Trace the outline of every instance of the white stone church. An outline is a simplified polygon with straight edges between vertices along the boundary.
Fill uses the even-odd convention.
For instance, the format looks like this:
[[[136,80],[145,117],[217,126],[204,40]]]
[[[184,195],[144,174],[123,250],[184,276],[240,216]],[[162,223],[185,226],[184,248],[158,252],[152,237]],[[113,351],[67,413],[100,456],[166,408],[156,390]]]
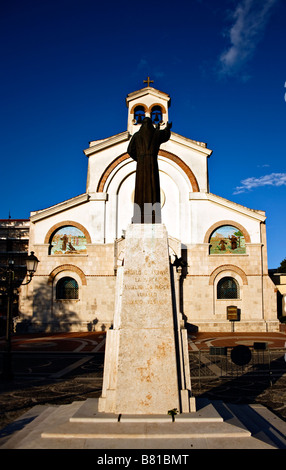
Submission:
[[[146,87],[127,95],[126,102],[128,111],[127,130],[105,139],[92,141],[84,152],[88,160],[86,193],[42,210],[31,213],[29,251],[34,251],[40,262],[35,276],[30,284],[21,287],[20,300],[20,321],[24,320],[29,323],[31,331],[88,331],[109,329],[113,324],[117,267],[124,265],[124,233],[132,218],[135,181],[136,163],[127,153],[127,148],[133,134],[139,130],[142,118],[151,117],[154,123],[163,129],[169,119],[170,96],[150,86],[149,80]],[[158,158],[161,192],[162,221],[168,232],[170,259],[172,263],[181,260],[178,275],[179,307],[188,327],[201,331],[238,331],[242,332],[279,331],[275,287],[268,275],[265,216],[263,211],[253,210],[227,200],[209,191],[208,170],[208,158],[213,154],[205,143],[196,141],[172,132],[169,141],[161,145]]]

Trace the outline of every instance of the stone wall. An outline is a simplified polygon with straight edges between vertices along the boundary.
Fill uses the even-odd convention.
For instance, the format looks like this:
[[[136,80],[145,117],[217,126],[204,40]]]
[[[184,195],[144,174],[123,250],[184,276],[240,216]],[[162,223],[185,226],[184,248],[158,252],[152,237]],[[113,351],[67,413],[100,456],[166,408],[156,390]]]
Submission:
[[[31,322],[33,330],[50,331],[82,331],[105,330],[113,324],[115,283],[114,264],[114,245],[95,245],[89,244],[87,255],[71,255],[57,256],[48,254],[48,245],[41,245],[33,246],[40,261],[38,270],[30,285],[21,287],[20,302],[20,321],[27,320]],[[79,298],[68,300],[56,299],[56,284],[63,276],[69,276],[76,280],[79,288]]]
[[[189,245],[187,251],[188,273],[182,284],[183,306],[183,312],[187,319],[187,322],[202,331],[233,331],[234,327],[236,331],[278,331],[278,327],[276,308],[276,296],[275,287],[267,273],[263,259],[264,248],[262,244],[247,244],[245,255],[209,255],[209,243],[194,245]],[[217,285],[219,280],[228,276],[233,278],[237,281],[239,288],[239,294],[237,299],[217,299]],[[240,320],[234,323],[227,320],[227,306],[236,306],[240,313]]]

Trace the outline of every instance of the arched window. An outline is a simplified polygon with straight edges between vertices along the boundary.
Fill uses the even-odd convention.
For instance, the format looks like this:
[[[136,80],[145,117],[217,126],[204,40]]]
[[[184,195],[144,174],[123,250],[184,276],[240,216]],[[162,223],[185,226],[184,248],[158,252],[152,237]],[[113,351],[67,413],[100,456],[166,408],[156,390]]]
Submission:
[[[79,297],[79,291],[78,284],[76,280],[70,277],[65,277],[61,279],[57,282],[56,289],[56,299],[60,300],[73,299],[78,299]]]
[[[137,124],[141,124],[143,120],[145,117],[145,111],[143,106],[137,106],[134,110],[134,118]]]
[[[217,299],[238,299],[239,297],[239,286],[237,282],[234,278],[230,277],[224,277],[218,282],[217,287]]]
[[[154,106],[152,109],[151,114],[151,118],[153,123],[156,124],[160,123],[162,120],[162,110],[160,106]]]

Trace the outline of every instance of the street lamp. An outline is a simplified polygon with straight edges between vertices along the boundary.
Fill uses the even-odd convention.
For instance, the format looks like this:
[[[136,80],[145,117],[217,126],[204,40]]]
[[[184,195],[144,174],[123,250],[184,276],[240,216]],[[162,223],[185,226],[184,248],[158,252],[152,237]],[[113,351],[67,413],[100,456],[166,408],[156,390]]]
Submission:
[[[5,380],[12,380],[13,378],[12,366],[11,347],[12,318],[12,312],[13,298],[15,283],[15,275],[14,271],[12,267],[14,262],[10,260],[8,263],[9,267],[5,271],[5,275],[7,284],[8,300],[7,307],[6,330],[6,346],[3,357],[3,371],[0,377]],[[26,261],[28,280],[26,283],[22,283],[21,285],[26,285],[30,283],[37,269],[39,261],[32,250],[30,255],[26,257]]]
[[[30,283],[34,274],[35,274],[39,261],[37,257],[35,256],[33,250],[31,253],[26,259],[27,272],[29,277],[28,282],[24,283],[22,283],[22,285],[26,285]]]

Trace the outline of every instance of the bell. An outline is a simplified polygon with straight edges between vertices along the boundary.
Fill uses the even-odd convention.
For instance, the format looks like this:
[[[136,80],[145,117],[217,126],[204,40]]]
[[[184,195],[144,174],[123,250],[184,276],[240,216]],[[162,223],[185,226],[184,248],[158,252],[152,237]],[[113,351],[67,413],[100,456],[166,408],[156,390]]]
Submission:
[[[161,120],[161,114],[158,112],[156,112],[154,116],[154,122],[160,122]]]

